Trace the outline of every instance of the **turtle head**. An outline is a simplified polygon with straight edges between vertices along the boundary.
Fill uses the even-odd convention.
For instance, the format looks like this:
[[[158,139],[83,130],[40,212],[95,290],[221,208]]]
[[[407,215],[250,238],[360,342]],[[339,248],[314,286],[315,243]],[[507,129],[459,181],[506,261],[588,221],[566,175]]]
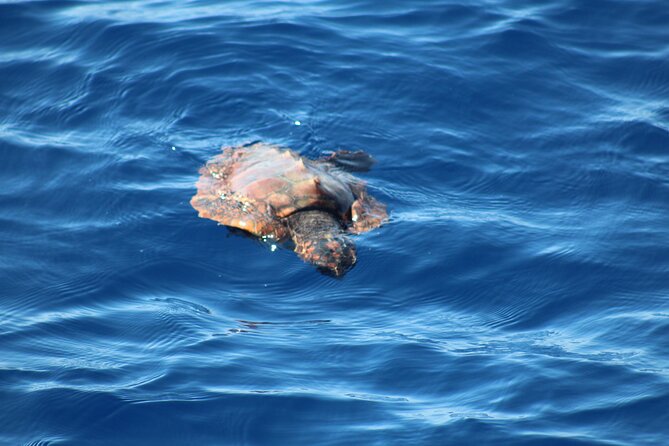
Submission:
[[[288,217],[288,227],[295,246],[294,250],[303,260],[314,265],[324,273],[338,277],[342,276],[356,263],[356,248],[352,240],[346,235],[338,218],[328,212],[316,210],[298,212]]]
[[[312,239],[306,238],[301,239],[298,244],[296,241],[295,251],[303,260],[314,265],[320,270],[325,273],[337,277],[344,275],[354,264],[356,260],[356,251],[355,246],[349,237],[342,234],[321,234],[316,238]]]

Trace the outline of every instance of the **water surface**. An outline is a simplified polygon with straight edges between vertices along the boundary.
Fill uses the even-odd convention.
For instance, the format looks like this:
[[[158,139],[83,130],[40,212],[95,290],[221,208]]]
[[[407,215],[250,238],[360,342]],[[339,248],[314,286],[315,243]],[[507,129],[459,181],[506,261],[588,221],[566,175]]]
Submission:
[[[12,445],[315,444],[654,445],[667,443],[669,427],[669,11],[661,2],[640,0],[458,1],[131,1],[58,1],[2,1],[0,20],[0,444]],[[373,194],[388,204],[392,219],[381,229],[357,237],[359,264],[341,281],[322,275],[287,250],[275,250],[198,217],[189,204],[200,166],[221,147],[260,140],[285,145],[313,158],[334,149],[367,150],[379,163],[365,177]]]

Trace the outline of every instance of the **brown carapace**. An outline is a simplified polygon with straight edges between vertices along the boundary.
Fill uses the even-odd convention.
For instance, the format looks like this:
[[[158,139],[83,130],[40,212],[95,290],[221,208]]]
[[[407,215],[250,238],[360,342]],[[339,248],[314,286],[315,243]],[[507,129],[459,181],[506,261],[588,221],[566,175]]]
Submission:
[[[356,248],[349,235],[368,231],[381,225],[387,218],[386,206],[369,195],[365,183],[348,172],[353,171],[367,171],[374,161],[364,152],[341,151],[317,160],[308,159],[288,149],[264,143],[256,143],[249,145],[223,148],[222,152],[210,160],[200,171],[196,194],[191,200],[191,204],[199,213],[199,217],[211,219],[227,226],[241,229],[261,238],[274,240],[278,243],[290,239],[294,242],[294,250],[302,259],[335,276],[342,276],[356,261]]]

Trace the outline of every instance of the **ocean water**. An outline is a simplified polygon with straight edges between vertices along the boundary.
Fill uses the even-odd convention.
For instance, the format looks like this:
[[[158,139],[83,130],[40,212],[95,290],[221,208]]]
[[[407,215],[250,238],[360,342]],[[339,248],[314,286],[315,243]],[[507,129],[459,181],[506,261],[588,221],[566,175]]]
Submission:
[[[660,445],[669,444],[669,6],[658,0],[230,1],[109,1],[0,1],[0,445]],[[389,206],[390,219],[383,227],[357,237],[359,263],[341,280],[321,274],[285,249],[276,250],[203,219],[189,206],[200,166],[223,146],[263,141],[284,145],[312,158],[337,149],[366,150],[378,161],[364,177],[372,193]]]

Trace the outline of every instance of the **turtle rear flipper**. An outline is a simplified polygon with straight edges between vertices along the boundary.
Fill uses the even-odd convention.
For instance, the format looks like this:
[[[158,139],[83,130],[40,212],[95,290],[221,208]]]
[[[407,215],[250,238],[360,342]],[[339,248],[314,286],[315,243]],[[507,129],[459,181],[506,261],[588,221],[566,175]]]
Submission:
[[[351,172],[365,172],[369,171],[375,162],[372,156],[361,150],[357,151],[340,150],[325,158],[325,160],[330,162],[343,170]]]

